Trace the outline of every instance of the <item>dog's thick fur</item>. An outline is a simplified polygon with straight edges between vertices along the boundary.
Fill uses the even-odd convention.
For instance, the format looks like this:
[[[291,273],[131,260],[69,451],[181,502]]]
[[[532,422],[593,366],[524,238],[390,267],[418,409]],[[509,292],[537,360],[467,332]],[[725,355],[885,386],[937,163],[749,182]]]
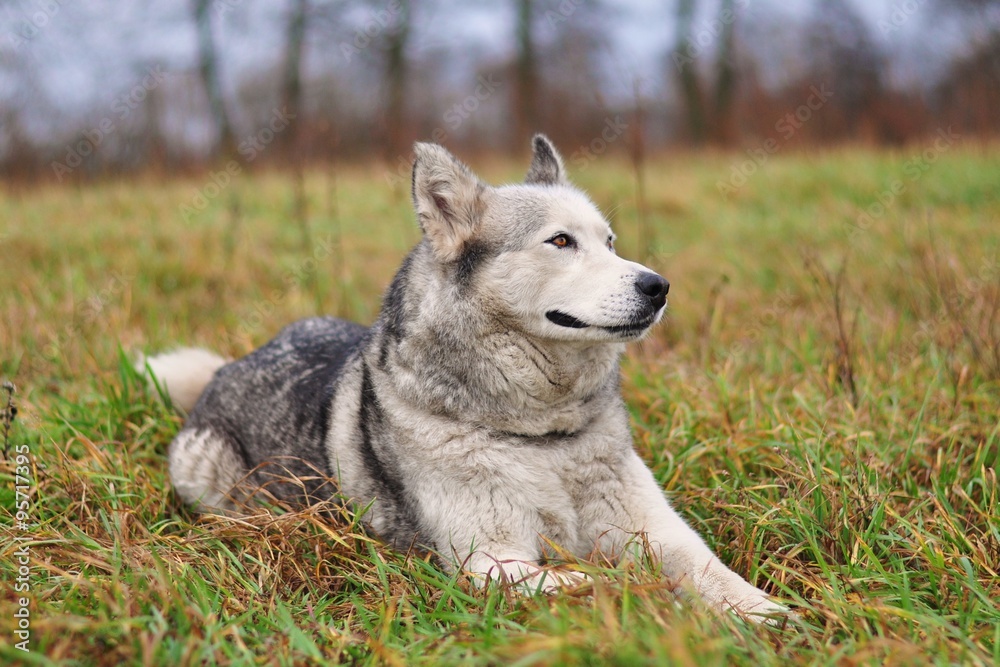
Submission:
[[[306,319],[286,327],[272,342],[231,364],[196,349],[153,358],[147,363],[177,403],[191,413],[170,448],[170,474],[180,497],[205,509],[235,510],[263,488],[280,500],[309,504],[343,496],[359,507],[371,505],[363,520],[378,534],[400,549],[416,544],[432,549],[451,565],[485,577],[515,580],[530,588],[549,588],[579,579],[539,568],[552,543],[581,557],[595,551],[628,557],[636,544],[645,543],[671,579],[696,591],[713,606],[759,617],[784,610],[724,565],[669,505],[653,476],[632,448],[627,414],[619,392],[619,358],[626,342],[640,338],[664,313],[668,283],[647,268],[616,256],[609,224],[588,198],[566,180],[562,160],[545,136],[533,139],[534,157],[524,185],[487,186],[441,146],[417,143],[411,190],[423,238],[406,259],[386,293],[380,316],[371,328],[331,318]],[[206,385],[194,405],[192,384]]]

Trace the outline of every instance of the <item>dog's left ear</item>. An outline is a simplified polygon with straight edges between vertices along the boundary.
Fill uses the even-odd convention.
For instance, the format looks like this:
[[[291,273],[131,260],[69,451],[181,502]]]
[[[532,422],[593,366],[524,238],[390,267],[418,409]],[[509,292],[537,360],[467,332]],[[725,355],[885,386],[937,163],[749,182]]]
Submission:
[[[551,141],[542,134],[536,134],[532,139],[533,154],[532,161],[524,183],[528,184],[563,185],[568,183],[565,175],[565,171],[561,157]]]
[[[478,228],[482,212],[482,197],[487,187],[462,163],[440,145],[427,143],[416,143],[414,148],[416,155],[412,177],[412,196],[419,223],[424,234],[428,238],[437,257],[444,262],[457,260]]]

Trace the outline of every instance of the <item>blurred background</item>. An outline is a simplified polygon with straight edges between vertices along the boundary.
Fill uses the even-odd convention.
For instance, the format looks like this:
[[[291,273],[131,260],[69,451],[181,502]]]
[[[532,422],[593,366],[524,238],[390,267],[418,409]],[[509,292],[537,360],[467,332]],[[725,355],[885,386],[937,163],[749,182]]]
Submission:
[[[1000,128],[1000,2],[993,0],[515,0],[473,3],[433,0],[0,0],[0,169],[9,178],[75,179],[148,169],[184,170],[230,158],[241,164],[382,159],[406,174],[413,140],[436,140],[466,155],[483,151],[525,153],[527,136],[539,129],[551,135],[576,170],[604,152],[653,151],[680,146],[775,152],[768,147],[847,143],[902,145],[948,131],[966,138],[993,136]]]

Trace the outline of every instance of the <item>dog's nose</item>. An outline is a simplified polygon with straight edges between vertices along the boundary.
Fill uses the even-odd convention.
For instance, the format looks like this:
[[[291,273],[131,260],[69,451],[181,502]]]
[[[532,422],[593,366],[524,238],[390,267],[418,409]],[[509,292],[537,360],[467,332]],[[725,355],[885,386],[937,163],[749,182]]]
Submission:
[[[636,287],[639,292],[646,296],[657,310],[665,305],[666,301],[666,296],[669,290],[669,282],[657,274],[650,272],[645,272],[640,274],[636,281]]]

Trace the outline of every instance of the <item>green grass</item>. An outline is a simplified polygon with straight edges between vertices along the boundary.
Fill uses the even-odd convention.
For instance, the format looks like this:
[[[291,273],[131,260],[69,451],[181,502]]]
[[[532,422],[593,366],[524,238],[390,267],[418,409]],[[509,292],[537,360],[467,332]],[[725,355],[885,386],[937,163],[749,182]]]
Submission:
[[[783,628],[753,627],[677,599],[649,569],[580,563],[598,579],[594,589],[526,599],[499,588],[482,591],[415,555],[395,554],[361,531],[354,516],[328,521],[310,513],[260,514],[239,520],[195,515],[169,489],[165,451],[181,423],[129,369],[134,354],[183,343],[243,355],[294,319],[323,311],[370,322],[396,265],[418,237],[404,182],[390,184],[378,166],[311,171],[306,178],[307,226],[293,219],[293,180],[281,173],[244,174],[188,221],[180,214],[207,178],[110,182],[86,186],[14,188],[0,192],[0,374],[17,384],[17,415],[0,475],[0,654],[5,664],[491,664],[738,665],[997,664],[1000,660],[1000,509],[996,476],[1000,461],[1000,165],[988,147],[954,147],[913,180],[905,165],[917,152],[846,151],[773,157],[734,195],[720,196],[716,183],[728,179],[734,155],[681,155],[649,165],[645,228],[641,228],[630,169],[610,157],[573,176],[614,219],[621,254],[645,261],[672,280],[670,316],[624,360],[624,393],[633,417],[636,446],[679,509],[733,569],[793,604],[800,613]],[[19,538],[29,537],[31,654],[15,648]],[[14,512],[17,446],[29,451],[32,496],[27,530],[17,528]],[[905,187],[883,214],[853,233],[849,224],[898,178]],[[519,178],[520,166],[495,162],[481,170],[493,182]]]

